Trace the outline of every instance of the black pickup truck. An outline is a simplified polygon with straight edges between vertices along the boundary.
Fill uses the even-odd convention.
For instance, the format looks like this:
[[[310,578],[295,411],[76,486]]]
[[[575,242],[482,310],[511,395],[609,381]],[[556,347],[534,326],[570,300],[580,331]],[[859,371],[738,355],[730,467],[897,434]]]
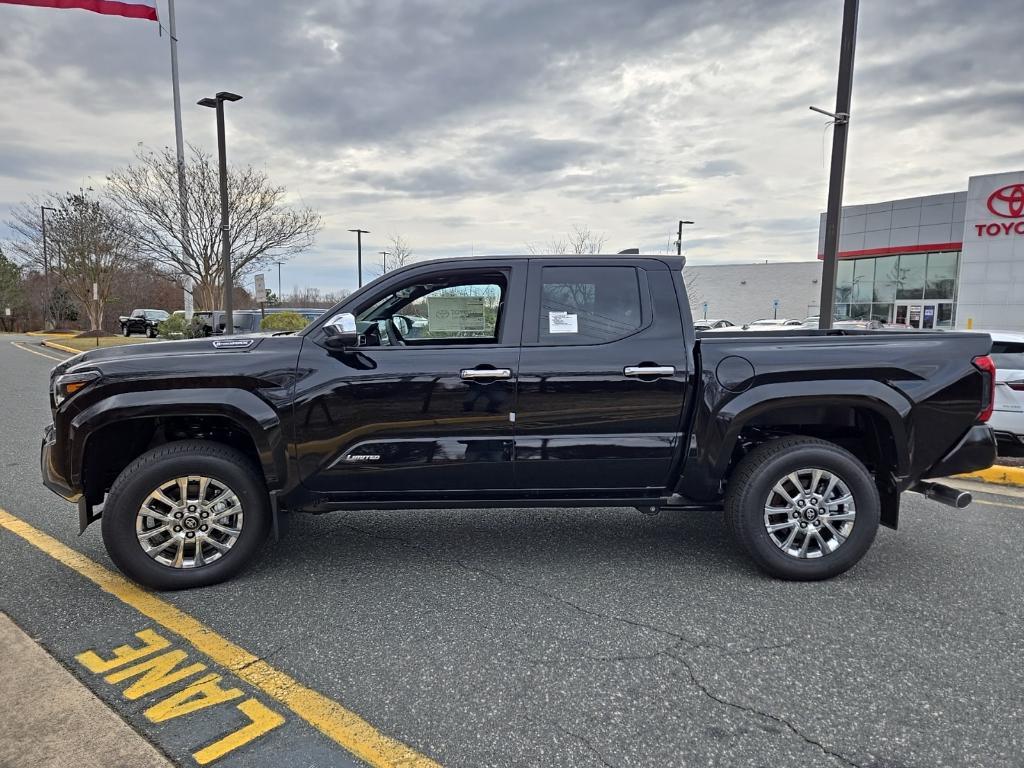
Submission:
[[[128,316],[120,316],[119,321],[122,334],[126,337],[130,336],[134,333],[144,334],[151,338],[157,338],[159,323],[169,318],[169,314],[166,310],[152,309],[136,309]]]
[[[985,422],[992,409],[994,373],[987,334],[810,330],[695,335],[686,296],[682,258],[636,256],[460,258],[417,264],[387,274],[354,293],[296,336],[231,336],[87,351],[56,366],[51,381],[53,424],[46,428],[40,453],[45,486],[77,504],[81,529],[102,515],[103,539],[113,561],[133,579],[159,589],[213,584],[237,573],[271,530],[276,536],[288,512],[357,509],[626,505],[648,513],[721,510],[738,542],[767,573],[787,579],[823,579],[845,571],[865,555],[880,525],[897,527],[901,492],[912,490],[959,508],[971,498],[927,479],[991,466],[996,444]]]

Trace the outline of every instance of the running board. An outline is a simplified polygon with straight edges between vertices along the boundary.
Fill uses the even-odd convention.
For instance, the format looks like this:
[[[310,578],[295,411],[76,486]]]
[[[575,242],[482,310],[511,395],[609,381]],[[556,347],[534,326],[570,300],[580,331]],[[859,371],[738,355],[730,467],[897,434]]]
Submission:
[[[971,492],[959,490],[937,483],[921,481],[909,489],[909,490],[956,509],[963,509],[972,503],[973,499]]]

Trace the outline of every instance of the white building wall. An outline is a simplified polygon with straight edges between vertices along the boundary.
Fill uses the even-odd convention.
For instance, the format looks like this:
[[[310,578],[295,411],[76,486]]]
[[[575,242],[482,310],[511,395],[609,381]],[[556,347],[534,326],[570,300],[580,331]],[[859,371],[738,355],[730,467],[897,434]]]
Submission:
[[[818,313],[820,295],[821,261],[725,265],[685,265],[683,275],[694,319],[705,317],[703,303],[708,303],[706,317],[729,320],[738,325],[773,316],[773,300],[779,300],[778,317],[801,319]]]
[[[977,329],[1024,331],[1024,215],[1013,216],[1005,203],[995,203],[1003,215],[994,214],[988,207],[989,197],[996,191],[1012,185],[1024,184],[1024,171],[970,177],[960,267],[956,327],[965,329],[969,325]]]

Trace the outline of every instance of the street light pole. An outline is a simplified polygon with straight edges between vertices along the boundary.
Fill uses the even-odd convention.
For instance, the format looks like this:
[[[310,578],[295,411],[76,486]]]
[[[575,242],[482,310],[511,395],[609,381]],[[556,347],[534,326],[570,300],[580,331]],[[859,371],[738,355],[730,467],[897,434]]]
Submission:
[[[693,221],[685,220],[680,220],[678,224],[678,234],[676,243],[677,247],[677,255],[682,255],[682,245],[683,225],[691,225],[695,223]]]
[[[225,320],[224,334],[233,334],[233,279],[230,258],[231,247],[230,238],[229,206],[227,182],[227,169],[224,108],[224,101],[238,101],[243,97],[230,92],[223,91],[217,93],[215,97],[200,99],[198,105],[216,109],[216,114],[221,204],[221,222],[222,264],[224,288],[224,297],[223,301]]]
[[[859,0],[845,0],[835,114],[814,107],[810,109],[829,115],[835,122],[832,150],[825,232],[819,320],[819,328],[824,330],[832,327],[834,314],[835,286],[838,256],[838,249],[851,101]]]
[[[384,251],[380,251],[379,254],[382,255],[382,264],[383,270],[382,274],[386,273],[387,269],[386,260],[390,252]]]
[[[350,232],[357,233],[357,264],[358,286],[361,288],[363,284],[362,277],[362,261],[361,238],[361,234],[369,234],[369,231],[357,228],[348,230]]]
[[[279,260],[274,262],[277,266],[278,276],[278,290],[277,297],[279,304],[282,300],[282,295],[281,272],[281,268],[284,262]]]

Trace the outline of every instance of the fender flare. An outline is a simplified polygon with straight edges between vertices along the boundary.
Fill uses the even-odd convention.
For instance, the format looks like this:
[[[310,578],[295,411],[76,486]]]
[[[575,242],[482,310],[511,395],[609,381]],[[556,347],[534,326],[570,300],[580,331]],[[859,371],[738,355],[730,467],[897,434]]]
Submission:
[[[724,402],[720,408],[700,414],[695,428],[703,441],[697,440],[696,467],[684,468],[682,487],[685,495],[691,495],[695,498],[705,498],[717,493],[716,489],[728,470],[736,443],[742,431],[751,421],[764,414],[783,408],[826,405],[868,410],[880,416],[891,432],[896,456],[893,475],[905,475],[910,468],[909,439],[907,425],[912,403],[898,391],[878,381],[836,379],[823,381],[775,383],[756,386]]]
[[[269,404],[250,391],[238,388],[203,388],[194,389],[152,390],[117,394],[104,398],[74,416],[69,425],[68,454],[73,470],[71,480],[73,485],[80,487],[82,469],[89,438],[99,429],[115,422],[170,416],[215,416],[228,418],[244,430],[254,442],[268,490],[280,489],[287,481],[287,444],[283,434],[280,418]]]

